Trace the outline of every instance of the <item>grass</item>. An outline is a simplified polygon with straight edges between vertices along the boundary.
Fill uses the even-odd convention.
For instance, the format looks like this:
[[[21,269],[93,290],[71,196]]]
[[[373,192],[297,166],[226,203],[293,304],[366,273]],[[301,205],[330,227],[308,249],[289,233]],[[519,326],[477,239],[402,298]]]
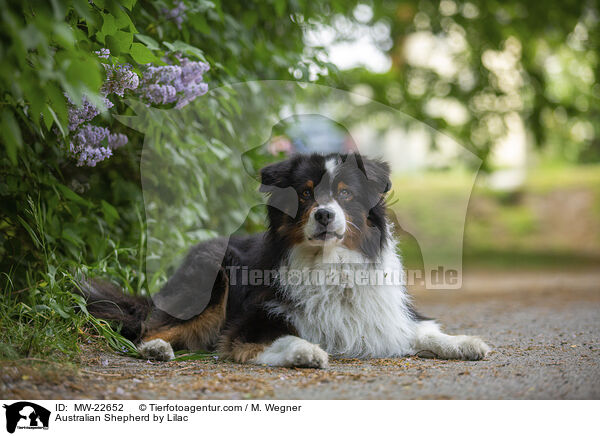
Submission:
[[[596,192],[600,192],[600,164],[592,164],[573,166],[566,166],[557,164],[544,166],[529,173],[527,178],[526,185],[527,189],[535,193],[547,193],[552,191],[559,187],[563,189],[578,188],[592,189]]]
[[[27,220],[22,219],[22,223],[27,230],[37,250],[41,253],[43,268],[27,270],[26,287],[15,290],[10,273],[3,273],[0,277],[1,292],[0,305],[0,359],[6,360],[35,358],[59,361],[64,359],[72,360],[78,355],[81,342],[103,342],[118,351],[133,356],[138,354],[134,345],[115,331],[107,322],[95,318],[88,313],[84,298],[75,292],[78,278],[87,276],[90,271],[129,271],[128,268],[118,268],[118,259],[123,250],[115,249],[107,258],[99,260],[96,264],[86,266],[74,263],[61,262],[53,250],[45,231],[45,211],[30,199]]]
[[[193,352],[189,350],[180,350],[175,352],[175,356],[174,361],[188,361],[192,360],[197,361],[205,361],[213,359],[218,355],[216,353],[206,352]]]
[[[39,273],[47,279],[31,283],[28,289],[13,290],[7,278],[0,301],[0,359],[41,358],[52,360],[73,359],[78,355],[81,342],[101,342],[107,344],[115,350],[130,355],[138,355],[135,346],[119,334],[106,322],[92,317],[87,311],[83,297],[71,291],[76,287],[76,279],[69,273],[58,273],[52,278],[48,272]]]

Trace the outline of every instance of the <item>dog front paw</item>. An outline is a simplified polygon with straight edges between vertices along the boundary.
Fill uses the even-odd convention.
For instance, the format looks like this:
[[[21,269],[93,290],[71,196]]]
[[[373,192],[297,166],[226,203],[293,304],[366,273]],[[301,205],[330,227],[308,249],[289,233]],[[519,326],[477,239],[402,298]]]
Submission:
[[[490,348],[483,340],[478,337],[461,335],[456,337],[456,348],[457,354],[456,358],[463,360],[480,360],[486,357],[486,355],[490,352]]]
[[[328,354],[317,345],[295,336],[286,336],[276,340],[259,355],[255,360],[256,363],[272,366],[292,367],[325,368],[328,366]]]
[[[328,365],[328,354],[318,345],[307,342],[304,346],[298,349],[294,352],[289,366],[315,368],[326,368]]]
[[[162,339],[154,339],[149,341],[144,342],[137,346],[137,349],[141,356],[145,358],[150,360],[167,361],[174,359],[174,353],[172,348],[170,344]]]

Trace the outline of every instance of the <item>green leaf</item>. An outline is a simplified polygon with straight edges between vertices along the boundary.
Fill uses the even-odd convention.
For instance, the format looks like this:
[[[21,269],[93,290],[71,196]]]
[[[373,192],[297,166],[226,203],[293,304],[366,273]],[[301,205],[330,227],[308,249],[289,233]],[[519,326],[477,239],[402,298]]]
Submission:
[[[144,64],[156,61],[156,57],[151,50],[144,45],[140,43],[133,43],[129,51],[131,55],[136,62],[140,64]]]
[[[207,62],[202,50],[196,47],[190,45],[182,41],[175,41],[174,43],[164,42],[163,44],[168,47],[172,51],[176,51],[183,52],[187,54],[192,55],[204,62]]]
[[[50,307],[63,318],[65,319],[69,319],[70,317],[70,315],[66,313],[63,309],[57,302],[53,301],[50,302]]]
[[[41,249],[43,245],[42,241],[39,239],[38,235],[33,229],[27,222],[27,221],[20,216],[17,217],[23,227],[25,228],[32,240],[36,246],[37,247]]]
[[[106,36],[113,35],[117,32],[118,28],[114,16],[107,14],[103,14],[103,24],[101,30],[97,36],[103,43]]]
[[[114,35],[107,36],[106,40],[106,44],[110,50],[113,55],[118,55],[124,53],[129,53],[129,51],[133,41],[133,34],[128,32],[121,31],[117,31]]]
[[[85,20],[88,27],[96,25],[93,12],[88,0],[72,0],[72,5],[76,12]]]
[[[47,105],[45,105],[42,110],[41,112],[42,118],[47,130],[51,130],[50,129],[54,122],[54,117],[51,108]]]
[[[17,165],[17,150],[22,147],[22,138],[19,126],[11,110],[7,109],[4,109],[1,117],[1,133],[7,152],[9,158],[13,165]]]
[[[206,360],[213,359],[216,353],[204,352],[190,352],[186,350],[181,350],[176,353],[175,361],[179,361],[202,360]]]
[[[57,188],[63,195],[66,199],[71,200],[84,206],[91,207],[92,205],[93,204],[78,195],[67,187],[59,183],[54,184]]]
[[[211,28],[203,15],[199,14],[195,14],[191,19],[190,23],[194,29],[208,36],[211,32]]]
[[[46,93],[50,101],[49,104],[49,109],[52,116],[55,121],[59,127],[64,136],[63,126],[67,126],[68,111],[65,97],[59,87],[51,82],[46,84]]]
[[[127,13],[119,6],[115,3],[111,9],[116,21],[115,21],[117,29],[122,29],[126,27],[135,32],[135,27],[131,19]]]
[[[70,62],[66,71],[66,79],[70,86],[76,87],[81,84],[85,85],[89,90],[96,91],[100,89],[103,81],[98,62],[94,60],[91,61],[87,59],[86,60],[80,59],[72,59]]]
[[[126,8],[130,10],[132,10],[132,9],[136,2],[136,0],[121,0],[121,4]]]
[[[39,123],[40,115],[46,105],[45,102],[45,94],[42,88],[40,88],[38,82],[31,79],[28,83],[24,84],[23,91],[25,98],[29,105],[29,117],[39,128],[40,124]]]
[[[79,295],[73,292],[72,297],[76,302],[78,307],[85,315],[89,315],[89,313],[87,309],[87,304],[85,298],[81,295]]]
[[[62,239],[66,240],[71,242],[77,246],[82,246],[86,244],[84,242],[73,227],[67,227],[65,228],[64,228],[61,234]]]
[[[101,200],[102,211],[104,216],[105,220],[111,225],[116,221],[120,219],[117,209],[109,203],[104,200]]]
[[[71,28],[65,23],[60,23],[58,22],[53,24],[53,40],[63,47],[68,49],[72,47],[75,43],[75,39]]]
[[[54,110],[49,106],[47,108],[51,115],[53,120],[56,124],[58,127],[63,138],[67,136],[62,124]]]
[[[146,35],[140,34],[135,34],[135,38],[136,38],[146,45],[149,49],[153,50],[157,50],[160,49],[159,43],[157,41],[150,37]]]

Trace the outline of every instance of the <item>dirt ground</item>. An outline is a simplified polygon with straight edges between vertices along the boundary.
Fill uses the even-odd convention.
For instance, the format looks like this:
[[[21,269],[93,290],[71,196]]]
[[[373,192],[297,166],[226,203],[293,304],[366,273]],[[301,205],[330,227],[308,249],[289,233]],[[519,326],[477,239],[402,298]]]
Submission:
[[[446,361],[414,357],[370,360],[333,359],[327,370],[274,368],[223,362],[213,357],[200,361],[156,363],[88,349],[80,366],[49,365],[29,360],[2,364],[0,398],[13,399],[289,399],[600,399],[600,271],[500,273],[480,272],[466,275],[462,291],[416,291],[414,295],[420,311],[441,321],[449,332],[479,335],[488,341],[493,350],[486,360],[477,362]]]

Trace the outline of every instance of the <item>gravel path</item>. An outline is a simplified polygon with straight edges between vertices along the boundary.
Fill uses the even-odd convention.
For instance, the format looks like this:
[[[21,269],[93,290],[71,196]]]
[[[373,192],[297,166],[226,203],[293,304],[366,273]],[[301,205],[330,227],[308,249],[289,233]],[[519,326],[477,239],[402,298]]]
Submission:
[[[415,291],[417,306],[426,315],[438,318],[450,332],[481,335],[494,349],[485,361],[467,362],[412,358],[361,360],[333,359],[328,370],[271,368],[222,362],[212,358],[202,361],[153,363],[89,349],[78,367],[55,366],[34,362],[2,363],[0,398],[55,399],[91,398],[102,399],[245,399],[249,398],[306,399],[600,399],[600,272],[554,273],[517,273],[509,276],[505,273],[479,273],[466,276],[463,291]]]

